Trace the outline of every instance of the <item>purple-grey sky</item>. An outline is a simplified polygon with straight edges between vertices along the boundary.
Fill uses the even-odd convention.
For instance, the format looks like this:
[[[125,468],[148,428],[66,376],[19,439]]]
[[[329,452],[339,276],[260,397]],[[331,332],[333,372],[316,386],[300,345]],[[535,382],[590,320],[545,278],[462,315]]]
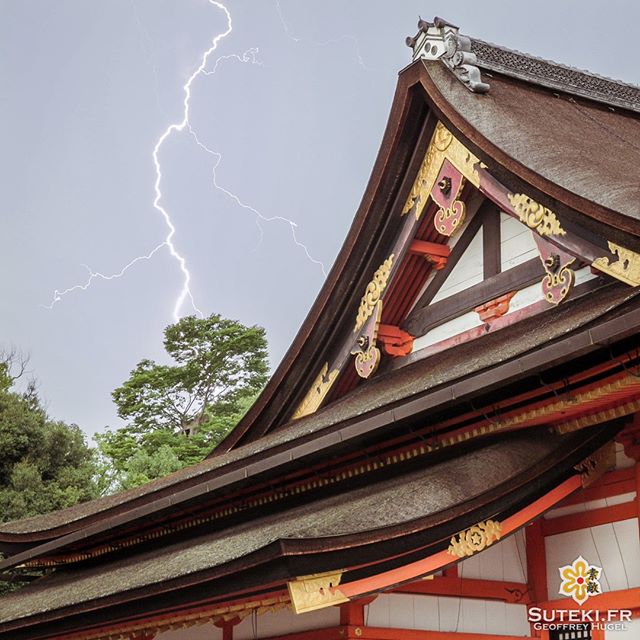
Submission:
[[[205,70],[191,85],[190,122],[202,145],[221,154],[219,159],[198,146],[186,130],[172,133],[160,148],[162,204],[177,229],[172,241],[190,270],[193,300],[206,315],[213,312],[267,328],[273,367],[280,360],[323,282],[322,271],[294,241],[290,224],[282,220],[258,223],[256,214],[233,199],[228,192],[266,217],[294,220],[296,237],[329,270],[359,203],[381,139],[399,71],[411,60],[403,38],[415,34],[417,17],[439,15],[459,25],[469,35],[630,82],[640,82],[635,53],[640,5],[632,0],[539,2],[411,0],[230,0],[225,3],[233,19],[233,31],[220,42]],[[0,105],[0,160],[2,221],[0,343],[31,353],[31,364],[52,417],[78,423],[88,434],[119,424],[110,395],[143,356],[163,360],[162,329],[172,321],[173,308],[183,285],[182,271],[166,246],[131,267],[120,279],[94,280],[86,290],[75,289],[47,310],[55,292],[87,283],[87,266],[106,275],[117,274],[130,261],[153,250],[167,236],[167,225],[153,205],[155,174],[152,151],[168,125],[182,121],[184,85],[216,35],[228,28],[224,12],[205,0],[56,0],[2,0],[0,7],[0,73],[3,95]],[[214,186],[211,173],[217,161],[216,181],[226,192]],[[187,299],[180,312],[193,313]]]

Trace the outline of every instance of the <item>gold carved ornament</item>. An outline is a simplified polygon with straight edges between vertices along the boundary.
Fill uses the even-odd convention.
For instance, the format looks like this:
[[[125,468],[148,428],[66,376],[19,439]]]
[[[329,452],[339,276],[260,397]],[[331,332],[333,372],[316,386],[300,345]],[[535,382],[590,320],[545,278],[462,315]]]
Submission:
[[[479,159],[464,146],[442,123],[438,121],[431,140],[409,195],[402,211],[402,215],[406,215],[414,208],[416,219],[419,219],[432,190],[443,163],[446,158],[462,173],[464,177],[477,187],[481,184],[476,166],[480,164]]]
[[[356,371],[361,378],[368,378],[376,371],[381,359],[381,353],[376,344],[378,330],[382,312],[382,296],[388,283],[394,260],[394,254],[391,254],[380,266],[367,286],[361,299],[353,332],[361,332],[351,353],[356,356],[355,361]]]
[[[521,222],[522,222],[535,231],[541,236],[558,235],[566,235],[566,231],[561,227],[560,222],[554,212],[534,200],[525,194],[519,193],[517,194],[508,194],[508,199]]]
[[[498,522],[493,520],[486,520],[475,525],[455,536],[451,537],[448,553],[459,558],[475,555],[474,554],[481,551],[501,538],[502,525]]]
[[[594,268],[634,287],[640,285],[640,254],[609,241],[608,247],[612,254],[618,256],[618,260],[612,263],[609,257],[602,257],[598,258],[591,263]]]
[[[308,612],[342,603],[349,602],[349,598],[344,595],[338,587],[343,573],[339,571],[300,577],[287,583],[293,609],[296,614]]]
[[[339,369],[335,369],[329,372],[329,366],[326,361],[305,396],[292,415],[292,419],[297,419],[315,413],[328,393],[339,373]]]
[[[372,279],[367,286],[364,294],[361,299],[357,315],[354,329],[354,333],[361,329],[367,320],[372,314],[384,291],[388,282],[394,259],[394,254],[391,254],[380,266],[374,274]]]

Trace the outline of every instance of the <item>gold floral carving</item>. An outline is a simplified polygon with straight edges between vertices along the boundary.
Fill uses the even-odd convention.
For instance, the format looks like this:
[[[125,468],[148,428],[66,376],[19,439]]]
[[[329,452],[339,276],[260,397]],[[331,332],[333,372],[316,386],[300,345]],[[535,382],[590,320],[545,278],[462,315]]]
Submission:
[[[520,193],[518,194],[509,194],[508,198],[515,212],[521,221],[534,230],[541,236],[558,235],[566,235],[566,231],[561,226],[559,221],[554,212],[534,200],[525,194]]]
[[[493,520],[489,520],[479,523],[462,532],[456,537],[451,537],[448,553],[461,558],[474,555],[476,553],[481,551],[501,538],[502,524]]]
[[[611,262],[609,257],[602,257],[598,258],[591,263],[593,267],[613,277],[630,285],[635,286],[640,285],[640,254],[634,252],[621,246],[609,241],[608,246],[611,253],[618,256],[618,260]]]
[[[611,441],[573,467],[580,473],[583,487],[588,487],[601,477],[607,471],[615,466],[615,443]]]
[[[423,208],[429,197],[444,160],[448,159],[464,176],[468,180],[478,188],[481,181],[476,167],[479,163],[479,159],[466,148],[442,123],[438,122],[422,163],[412,187],[411,191],[402,211],[402,216],[414,209],[416,218],[420,217]]]
[[[293,609],[296,614],[303,613],[347,602],[350,600],[337,588],[341,580],[342,572],[330,572],[322,574],[317,574],[301,577],[287,583]]]
[[[292,419],[297,419],[316,412],[339,374],[339,370],[335,369],[330,372],[328,363],[325,363],[320,372],[312,384],[304,398],[298,406],[292,416]]]
[[[362,296],[355,323],[354,332],[358,331],[364,324],[371,315],[378,302],[379,302],[387,284],[391,270],[395,254],[391,254],[375,272],[373,278],[366,288],[364,295]]]

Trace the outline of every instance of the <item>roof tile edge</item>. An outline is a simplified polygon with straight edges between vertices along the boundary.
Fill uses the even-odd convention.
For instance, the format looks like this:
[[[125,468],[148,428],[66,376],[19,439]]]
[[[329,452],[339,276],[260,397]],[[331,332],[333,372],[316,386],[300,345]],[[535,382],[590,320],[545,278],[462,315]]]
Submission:
[[[471,39],[466,36],[460,35],[458,27],[436,16],[433,23],[420,19],[418,23],[418,34],[413,37],[407,37],[406,43],[413,51],[413,62],[419,59],[432,60],[439,60],[471,91],[475,93],[488,93],[490,85],[482,81],[477,62],[476,54],[471,50]]]
[[[619,107],[640,113],[640,86],[616,80],[566,65],[476,39],[471,37],[471,51],[476,54],[476,65],[484,70],[493,71],[511,77],[535,83],[541,86],[585,98],[611,106]]]

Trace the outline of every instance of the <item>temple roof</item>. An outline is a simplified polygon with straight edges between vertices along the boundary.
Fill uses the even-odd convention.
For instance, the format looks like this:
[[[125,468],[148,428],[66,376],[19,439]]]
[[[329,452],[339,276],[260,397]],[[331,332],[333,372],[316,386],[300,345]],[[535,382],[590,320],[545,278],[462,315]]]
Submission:
[[[640,182],[636,173],[640,124],[637,88],[467,38],[451,24],[436,18],[411,39],[415,61],[401,72],[387,128],[367,189],[336,263],[293,344],[254,406],[209,459],[133,490],[46,515],[0,525],[0,549],[12,555],[0,563],[0,570],[56,568],[54,574],[1,601],[0,639],[47,637],[49,622],[61,633],[84,626],[83,607],[92,607],[91,625],[204,601],[217,604],[237,595],[283,588],[288,579],[343,568],[352,598],[371,592],[368,577],[435,556],[439,563],[411,574],[414,579],[456,561],[446,554],[451,536],[492,517],[509,523],[508,535],[581,486],[582,463],[616,435],[640,404],[640,380],[629,368],[640,366],[637,329],[640,321]],[[462,252],[493,222],[494,243],[481,249],[496,262],[495,270],[459,293],[461,298],[431,325],[423,319],[434,310],[420,293],[447,276],[446,258]],[[407,335],[423,346],[386,354],[365,376],[354,365],[366,346],[374,346],[382,325],[392,335]],[[500,232],[503,216],[530,240],[535,255],[503,271]],[[512,314],[482,317],[483,306],[527,291]],[[469,330],[452,329],[439,342],[428,332],[463,314],[474,316]],[[455,215],[456,207],[468,216],[456,230],[437,227],[437,215]],[[564,291],[558,300],[540,293],[543,275]],[[44,625],[38,636],[28,635],[31,622]],[[481,286],[482,299],[470,303],[474,286]],[[419,253],[424,244],[439,254]]]
[[[266,465],[255,468],[257,472],[267,469],[265,460],[302,443],[318,441],[325,434],[334,433],[337,427],[378,415],[382,409],[389,411],[400,402],[417,399],[471,375],[513,362],[512,370],[521,376],[526,369],[517,359],[525,354],[538,352],[541,346],[554,351],[554,344],[578,334],[581,329],[589,344],[589,328],[628,313],[636,315],[640,307],[637,297],[638,291],[617,284],[594,293],[590,293],[496,333],[490,333],[468,344],[463,344],[378,377],[322,410],[292,422],[284,428],[221,456],[217,456],[131,490],[42,515],[0,525],[0,549],[3,541],[37,540],[57,537],[95,524],[98,520],[126,517],[126,513],[154,501],[156,509],[169,508],[180,501],[179,491],[189,492],[189,488],[198,485],[208,492],[214,491],[213,478],[219,478],[219,487],[251,476],[251,465],[262,459]],[[534,371],[544,368],[545,357],[541,355]],[[467,386],[483,389],[473,377]],[[505,385],[509,378],[506,374],[501,376],[501,384]],[[460,387],[454,394],[461,399],[463,392]],[[246,470],[239,477],[237,469]],[[573,348],[579,344],[574,339]],[[335,443],[341,439],[336,434]]]
[[[478,67],[527,82],[612,106],[633,111],[640,112],[640,86],[600,75],[487,42],[471,37],[471,51],[476,54]]]
[[[474,131],[474,136],[486,154],[493,145],[519,165],[573,194],[626,216],[640,220],[640,146],[632,142],[640,139],[640,117],[634,113],[604,108],[600,104],[552,91],[543,86],[493,73],[489,91],[482,95],[472,93],[440,62],[425,62],[429,76],[444,99]],[[617,162],[610,161],[613,153]]]
[[[305,551],[326,556],[324,563],[344,567],[379,560],[377,555],[390,553],[388,549],[366,552],[366,545],[390,540],[395,553],[406,553],[417,545],[421,549],[430,542],[442,546],[459,527],[456,518],[469,511],[468,517],[476,520],[487,516],[487,496],[496,503],[491,509],[508,512],[522,502],[526,495],[536,496],[544,484],[543,475],[552,472],[555,478],[563,478],[578,458],[573,451],[583,447],[592,447],[590,440],[602,441],[602,428],[586,433],[552,436],[545,429],[526,432],[501,442],[487,441],[483,447],[470,451],[460,450],[448,460],[369,486],[288,510],[285,517],[280,513],[256,519],[248,523],[94,567],[59,571],[31,586],[2,598],[0,613],[0,638],[5,638],[15,623],[33,617],[33,623],[66,615],[66,609],[91,601],[93,607],[104,607],[185,588],[189,585],[224,577],[232,573],[237,582],[240,572],[264,564],[264,574],[254,575],[244,587],[269,577],[281,579],[296,568],[296,559]],[[286,570],[269,569],[274,560],[290,556]],[[174,606],[180,602],[177,594],[171,597]],[[355,557],[351,551],[361,549]]]

